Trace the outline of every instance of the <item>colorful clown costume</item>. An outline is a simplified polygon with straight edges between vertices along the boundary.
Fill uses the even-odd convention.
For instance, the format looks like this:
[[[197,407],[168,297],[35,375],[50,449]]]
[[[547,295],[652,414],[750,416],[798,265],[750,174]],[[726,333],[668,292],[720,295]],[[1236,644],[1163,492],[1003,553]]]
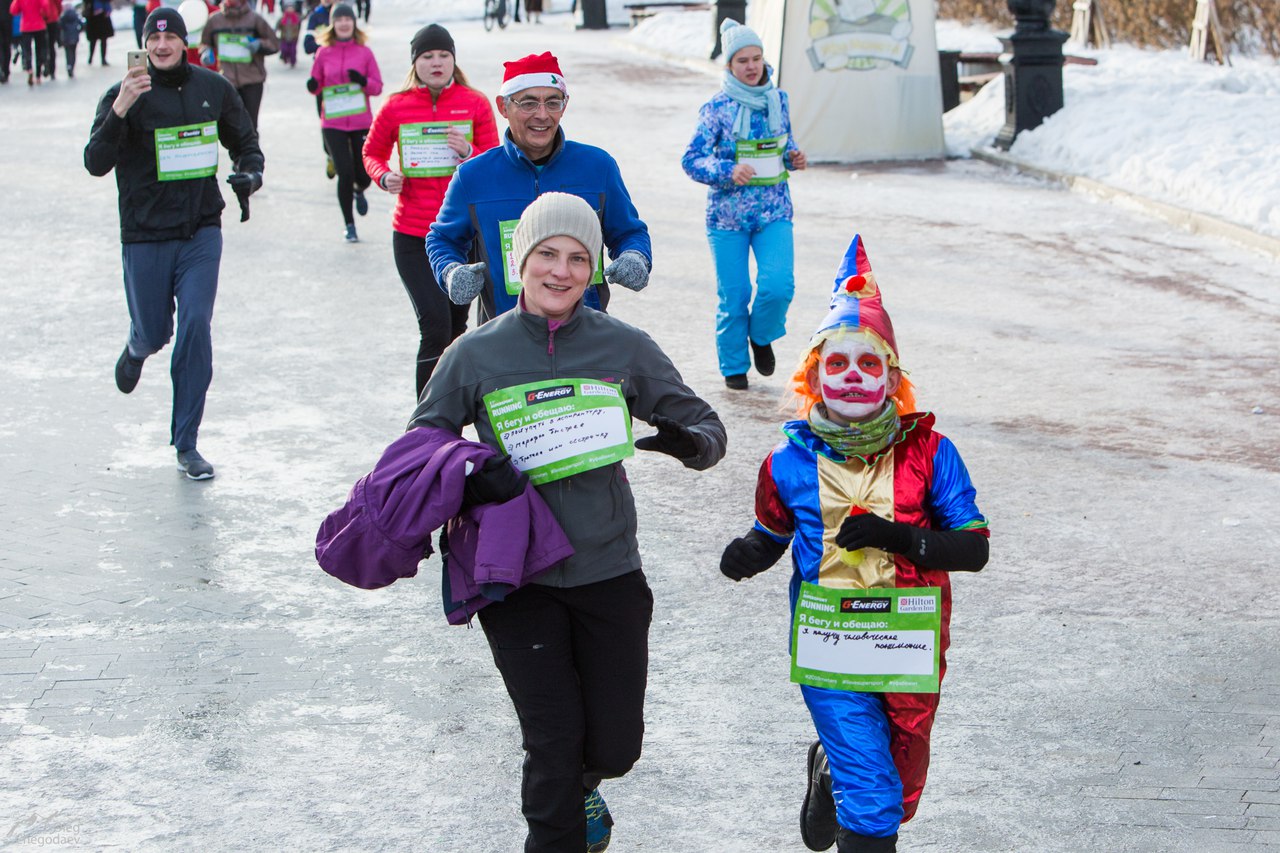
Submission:
[[[933,414],[904,415],[897,440],[871,460],[843,457],[818,438],[802,419],[783,426],[784,439],[762,463],[756,490],[756,528],[781,544],[790,543],[794,570],[789,587],[793,616],[801,582],[836,588],[939,587],[942,593],[939,676],[945,675],[945,651],[949,645],[950,585],[947,571],[921,569],[904,557],[867,547],[859,564],[846,565],[833,538],[853,506],[864,507],[882,518],[930,529],[986,531],[986,521],[975,504],[975,492],[962,459],[950,440],[933,430]],[[924,784],[929,760],[929,736],[938,702],[938,694],[898,693],[862,693],[805,686],[801,689],[828,758],[840,824],[864,835],[887,837],[914,814]]]

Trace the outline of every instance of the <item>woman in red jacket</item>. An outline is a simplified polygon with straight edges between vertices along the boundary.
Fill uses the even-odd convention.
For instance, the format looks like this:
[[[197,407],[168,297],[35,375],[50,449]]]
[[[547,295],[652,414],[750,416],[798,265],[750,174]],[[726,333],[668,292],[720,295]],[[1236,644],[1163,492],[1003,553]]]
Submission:
[[[42,82],[46,66],[47,36],[46,32],[48,4],[47,0],[12,0],[9,9],[12,15],[21,17],[20,28],[22,67],[28,75],[28,86]]]
[[[330,25],[319,33],[317,41],[321,46],[316,54],[306,88],[320,99],[322,114],[322,137],[337,174],[337,195],[345,226],[345,241],[358,242],[352,207],[363,217],[369,209],[364,193],[372,181],[362,163],[362,150],[372,119],[368,97],[380,95],[383,85],[378,65],[371,50],[365,45],[366,34],[358,28],[353,8],[344,3],[334,6],[330,16]]]
[[[455,62],[455,45],[448,31],[434,23],[420,30],[411,41],[412,66],[402,89],[388,98],[376,116],[364,147],[364,165],[370,176],[384,190],[398,196],[393,219],[393,250],[397,268],[417,315],[421,338],[417,360],[416,389],[420,397],[444,348],[465,330],[468,305],[453,305],[434,279],[425,251],[425,236],[437,215],[451,177],[459,162],[498,145],[498,135],[492,105],[482,93],[471,87]],[[393,145],[399,148],[397,169],[388,165]]]

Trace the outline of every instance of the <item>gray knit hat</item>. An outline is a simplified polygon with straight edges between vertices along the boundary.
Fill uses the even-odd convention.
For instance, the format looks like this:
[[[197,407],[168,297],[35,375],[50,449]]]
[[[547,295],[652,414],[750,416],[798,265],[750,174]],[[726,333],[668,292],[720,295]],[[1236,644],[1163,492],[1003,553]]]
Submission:
[[[554,236],[568,236],[580,242],[590,254],[593,275],[602,249],[602,235],[599,217],[589,204],[578,196],[557,192],[548,192],[539,196],[524,210],[512,238],[513,255],[517,261],[517,269],[522,271],[529,254],[542,242]]]

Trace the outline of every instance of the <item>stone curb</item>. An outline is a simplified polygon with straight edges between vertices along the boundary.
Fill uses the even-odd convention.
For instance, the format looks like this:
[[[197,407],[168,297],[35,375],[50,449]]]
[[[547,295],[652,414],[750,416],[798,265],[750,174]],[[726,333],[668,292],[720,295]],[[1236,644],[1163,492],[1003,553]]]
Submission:
[[[979,147],[971,150],[971,157],[996,165],[1012,168],[1022,173],[1064,185],[1074,191],[1086,193],[1108,201],[1119,200],[1129,203],[1146,213],[1191,231],[1227,239],[1280,258],[1280,239],[1266,235],[1210,215],[1192,211],[1132,193],[1090,178],[1058,172],[1029,164],[989,147]]]

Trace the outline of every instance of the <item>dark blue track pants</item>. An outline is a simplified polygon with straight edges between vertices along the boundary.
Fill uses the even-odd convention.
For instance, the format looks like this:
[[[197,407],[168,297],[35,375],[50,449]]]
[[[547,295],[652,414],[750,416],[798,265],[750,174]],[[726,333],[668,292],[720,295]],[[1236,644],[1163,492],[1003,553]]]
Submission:
[[[176,306],[177,332],[171,359],[171,375],[173,386],[173,410],[171,424],[171,442],[178,452],[194,449],[212,374],[211,323],[217,288],[222,244],[221,228],[211,225],[198,230],[191,239],[122,244],[125,291],[130,316],[129,353],[136,358],[147,358],[162,349],[174,335],[174,318]]]

